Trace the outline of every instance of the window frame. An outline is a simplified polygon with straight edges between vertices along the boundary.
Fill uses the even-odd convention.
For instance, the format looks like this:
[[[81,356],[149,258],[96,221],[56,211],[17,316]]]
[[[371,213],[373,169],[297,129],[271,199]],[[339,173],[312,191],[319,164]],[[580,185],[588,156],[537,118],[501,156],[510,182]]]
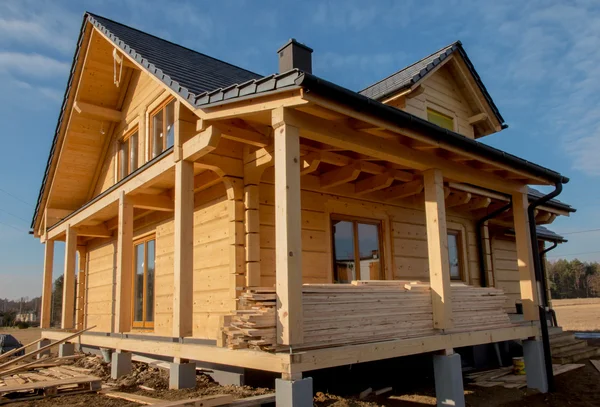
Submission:
[[[458,265],[459,275],[458,277],[454,277],[450,274],[451,281],[465,281],[465,271],[464,258],[463,254],[464,252],[462,235],[462,231],[457,229],[447,228],[447,236],[455,236],[457,249]]]
[[[166,118],[167,110],[167,106],[172,102],[174,103],[173,110],[174,108],[173,127],[175,124],[176,119],[175,114],[175,109],[176,101],[174,97],[170,96],[161,102],[149,112],[148,117],[148,126],[147,124],[148,132],[148,148],[149,160],[151,160],[159,155],[163,152],[167,150],[167,122]],[[154,129],[153,120],[158,114],[162,114],[163,132],[164,135],[163,140],[163,144],[161,153],[154,155]]]
[[[139,142],[140,134],[138,125],[137,125],[125,133],[125,135],[118,141],[117,162],[117,176],[119,182],[135,171],[139,168]],[[131,163],[130,159],[131,155],[131,138],[137,133],[138,140],[136,144],[137,154],[137,158],[136,167],[133,171],[130,167]],[[123,162],[123,158],[121,155],[121,147],[127,142],[127,153],[125,157],[126,171],[122,176]]]
[[[456,119],[455,115],[448,114],[430,106],[426,106],[426,110],[427,120],[432,123],[437,125],[440,127],[447,129],[451,131],[456,131]],[[430,113],[434,115],[436,115],[442,118],[451,120],[452,124],[452,128],[447,128],[435,123],[430,120]]]
[[[356,280],[360,281],[359,275],[360,269],[360,257],[358,233],[358,225],[359,223],[377,226],[378,230],[379,258],[379,275],[377,280],[386,280],[384,246],[385,248],[384,237],[384,222],[382,219],[366,218],[357,216],[340,214],[338,213],[330,213],[329,217],[331,248],[332,280],[335,284],[336,276],[336,264],[335,241],[335,221],[343,221],[352,222],[353,232],[353,244],[355,268]],[[339,284],[349,284],[347,283],[336,283]]]
[[[147,295],[147,277],[148,255],[148,242],[154,241],[155,261],[155,274],[154,278],[156,282],[156,237],[155,233],[149,234],[134,240],[132,244],[132,265],[131,270],[132,274],[131,301],[131,325],[133,329],[148,330],[154,330],[155,308],[153,308],[153,321],[146,321],[147,313],[147,303],[146,299]],[[135,321],[135,300],[136,264],[135,247],[141,244],[144,244],[144,272],[142,298],[142,321]],[[155,288],[152,300],[153,304],[155,303],[156,294],[156,290]]]

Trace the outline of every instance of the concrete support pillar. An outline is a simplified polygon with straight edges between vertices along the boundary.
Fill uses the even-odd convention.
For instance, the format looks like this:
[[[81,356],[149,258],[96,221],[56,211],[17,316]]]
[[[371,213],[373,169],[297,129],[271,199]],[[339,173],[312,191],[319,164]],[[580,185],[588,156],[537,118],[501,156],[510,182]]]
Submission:
[[[465,407],[465,403],[463,382],[461,364],[461,358],[459,354],[455,353],[449,355],[433,355],[435,386],[437,402],[437,407],[444,406]]]
[[[112,354],[111,367],[111,378],[115,380],[122,376],[129,374],[132,370],[131,353],[118,351]]]
[[[196,363],[175,363],[170,363],[169,389],[173,389],[196,388]]]
[[[312,378],[303,378],[305,379],[294,380],[276,379],[276,406],[297,407],[313,407],[313,382]]]
[[[61,357],[70,356],[74,355],[75,348],[75,344],[71,343],[64,343],[59,345],[59,349],[58,356]]]
[[[43,339],[39,342],[38,343],[37,348],[38,350],[46,346],[50,345],[51,341],[48,339]],[[48,349],[38,354],[36,358],[39,359],[40,359],[45,355],[50,355],[50,349]]]
[[[548,385],[545,368],[543,348],[543,344],[541,340],[525,340],[523,343],[523,347],[527,380],[527,386],[530,388],[536,389],[543,393],[548,392]]]

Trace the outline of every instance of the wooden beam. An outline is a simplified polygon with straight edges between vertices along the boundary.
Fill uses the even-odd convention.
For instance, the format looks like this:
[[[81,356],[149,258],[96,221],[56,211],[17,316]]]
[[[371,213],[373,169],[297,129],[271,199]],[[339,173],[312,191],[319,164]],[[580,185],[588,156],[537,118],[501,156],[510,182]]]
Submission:
[[[77,232],[75,228],[69,226],[66,230],[65,255],[64,262],[63,302],[62,305],[62,316],[61,329],[70,329],[74,328],[74,320],[75,304],[74,300],[75,292],[75,279],[77,240]]]
[[[462,210],[470,211],[482,209],[487,208],[491,203],[491,198],[474,196],[471,199],[467,204],[463,205],[461,205],[459,209]]]
[[[44,248],[44,269],[43,273],[42,296],[41,306],[40,327],[44,329],[50,328],[51,320],[52,296],[53,276],[54,244],[54,240],[46,240]]]
[[[221,131],[214,126],[209,126],[207,129],[187,141],[183,145],[183,152],[182,159],[189,161],[195,161],[212,151],[214,151],[217,147],[221,138]]]
[[[249,287],[255,287],[260,286],[261,280],[260,269],[261,271],[260,258],[260,232],[259,209],[259,186],[254,184],[248,184],[244,186],[244,215],[246,254],[246,285]]]
[[[472,125],[480,122],[485,121],[488,119],[488,115],[485,113],[478,113],[480,114],[476,114],[468,118],[468,122]]]
[[[426,222],[430,281],[432,299],[434,328],[441,329],[448,329],[453,327],[452,306],[450,287],[450,272],[448,248],[446,218],[442,171],[438,169],[433,169],[424,172]]]
[[[272,144],[272,135],[270,129],[265,128],[260,131],[250,125],[242,119],[232,119],[228,121],[213,122],[214,124],[221,132],[223,137],[228,139],[261,148]]]
[[[453,180],[477,185],[488,188],[505,192],[522,191],[526,188],[524,184],[508,181],[494,175],[475,171],[470,167],[450,161],[438,156],[409,148],[392,140],[388,140],[373,136],[368,138],[365,134],[329,121],[297,111],[291,111],[288,115],[289,124],[300,129],[302,136],[307,138],[334,146],[349,149],[365,155],[370,156],[396,164],[416,169],[420,171],[433,168],[439,168],[443,170],[446,177]]]
[[[523,312],[525,320],[530,321],[534,321],[539,319],[538,306],[538,296],[535,275],[531,242],[531,237],[529,231],[529,221],[527,210],[529,204],[527,193],[514,193],[512,203],[514,218],[514,225],[517,250],[517,258],[519,273],[521,298],[523,306]]]
[[[194,192],[194,167],[192,162],[183,160],[176,163],[175,170],[175,198],[176,206],[174,216],[174,280],[173,303],[173,326],[172,336],[178,338],[192,335],[193,329],[193,277],[194,271],[193,258]]]
[[[316,152],[313,152],[306,155],[301,158],[302,168],[300,174],[305,175],[310,174],[316,171],[321,162],[320,154]]]
[[[454,191],[446,198],[446,208],[449,208],[466,204],[470,201],[472,196],[470,193],[466,192]]]
[[[387,188],[393,183],[394,179],[390,173],[381,173],[383,174],[374,175],[364,179],[355,183],[355,192],[357,195],[361,195],[382,189]]]
[[[119,197],[117,240],[117,248],[115,294],[115,314],[113,332],[121,333],[130,331],[132,323],[132,314],[131,297],[133,289],[133,272],[132,268],[133,262],[133,206],[126,196],[124,191],[121,191]]]
[[[198,192],[209,188],[222,182],[221,177],[213,171],[207,170],[195,176],[194,181],[194,192]]]
[[[424,188],[423,181],[420,179],[385,189],[383,192],[384,194],[384,199],[389,200],[401,199],[416,195],[422,192]]]
[[[129,202],[136,208],[170,212],[174,211],[174,204],[173,200],[169,197],[165,195],[137,194],[128,197]]]
[[[77,279],[76,311],[75,313],[76,329],[79,330],[83,329],[84,323],[85,294],[86,280],[86,263],[87,251],[86,246],[81,246],[77,248],[78,256]]]
[[[325,189],[333,187],[349,182],[353,181],[359,176],[361,171],[360,168],[355,165],[347,165],[349,166],[340,167],[322,174],[320,178],[321,187]]]
[[[76,101],[73,106],[74,110],[81,115],[97,119],[104,120],[111,122],[120,122],[122,119],[122,112],[117,110],[80,101]]]
[[[91,226],[78,226],[77,231],[79,236],[89,237],[102,238],[107,238],[112,237],[112,233],[104,223]]]
[[[276,282],[277,304],[277,343],[283,345],[294,345],[303,343],[302,279],[302,252],[301,219],[300,168],[300,137],[299,130],[295,127],[287,124],[287,109],[279,108],[272,112],[272,123],[275,130],[275,206],[276,242]]]

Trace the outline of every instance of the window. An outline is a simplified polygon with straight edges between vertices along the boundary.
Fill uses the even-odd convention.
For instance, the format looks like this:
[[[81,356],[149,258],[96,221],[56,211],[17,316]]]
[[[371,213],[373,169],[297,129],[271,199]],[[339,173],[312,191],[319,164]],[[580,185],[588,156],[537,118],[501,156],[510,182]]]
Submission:
[[[136,129],[133,131],[128,133],[119,143],[118,167],[119,175],[119,181],[133,172],[138,168],[138,130]]]
[[[155,269],[155,241],[153,237],[134,243],[134,263],[133,302],[133,327],[138,328],[152,328],[154,324],[154,291]]]
[[[382,252],[381,247],[381,221],[376,221],[350,218],[346,217],[340,218],[332,218],[332,224],[334,260],[334,283],[349,283],[353,280],[374,280],[381,279]]]
[[[427,111],[427,117],[429,121],[441,127],[449,130],[454,131],[454,121],[452,117],[428,108]]]
[[[461,280],[462,276],[461,269],[462,267],[460,259],[461,250],[460,243],[460,232],[451,230],[448,230],[448,248],[450,271],[450,275],[452,280]]]
[[[150,116],[150,132],[149,132],[151,140],[150,145],[151,148],[150,153],[151,159],[157,156],[167,149],[173,146],[174,142],[174,113],[175,101],[170,99],[158,107]]]

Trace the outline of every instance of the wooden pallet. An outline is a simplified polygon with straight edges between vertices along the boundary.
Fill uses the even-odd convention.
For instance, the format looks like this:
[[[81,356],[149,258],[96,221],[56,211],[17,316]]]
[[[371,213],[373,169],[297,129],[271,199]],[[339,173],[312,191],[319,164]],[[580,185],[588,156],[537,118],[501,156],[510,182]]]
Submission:
[[[36,369],[12,375],[4,376],[0,378],[0,405],[12,402],[33,400],[51,396],[58,396],[88,392],[97,391],[101,389],[101,379],[97,377],[88,375],[92,370],[71,366],[57,366],[41,369]]]

